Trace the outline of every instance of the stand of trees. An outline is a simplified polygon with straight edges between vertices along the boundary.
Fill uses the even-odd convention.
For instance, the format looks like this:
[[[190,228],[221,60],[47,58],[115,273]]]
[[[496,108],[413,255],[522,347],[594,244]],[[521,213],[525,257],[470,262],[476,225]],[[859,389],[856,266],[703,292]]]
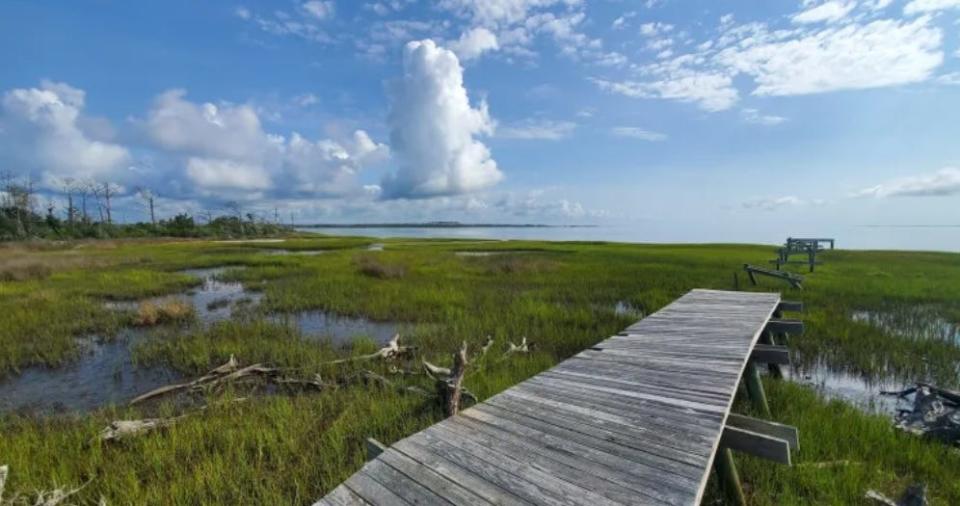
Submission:
[[[31,178],[19,178],[8,171],[0,174],[0,241],[35,239],[52,239],[165,237],[255,237],[279,235],[290,231],[291,227],[269,221],[264,217],[244,212],[238,203],[228,203],[223,213],[205,212],[200,223],[188,213],[181,213],[167,219],[157,216],[154,193],[145,188],[136,188],[136,194],[143,202],[145,215],[150,221],[131,223],[117,223],[114,219],[114,198],[121,194],[121,188],[114,183],[82,181],[67,179],[61,182],[58,194],[40,194]]]

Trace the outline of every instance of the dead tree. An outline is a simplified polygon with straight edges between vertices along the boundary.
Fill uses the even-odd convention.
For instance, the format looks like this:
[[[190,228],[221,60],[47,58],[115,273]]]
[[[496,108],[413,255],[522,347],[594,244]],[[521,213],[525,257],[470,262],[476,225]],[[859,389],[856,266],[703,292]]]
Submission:
[[[112,224],[112,213],[111,198],[115,196],[119,192],[119,188],[116,184],[108,182],[102,182],[100,185],[100,193],[103,198],[106,215],[106,220],[108,224]]]
[[[157,224],[156,220],[155,211],[155,205],[154,201],[155,197],[153,193],[150,189],[143,187],[138,187],[136,190],[138,195],[143,199],[148,208],[150,216],[151,224],[155,228]]]
[[[455,416],[459,411],[463,394],[463,381],[468,363],[467,350],[467,344],[465,340],[459,351],[454,354],[454,363],[451,369],[438,367],[424,361],[424,366],[428,374],[436,379],[437,396],[441,399],[447,416]]]

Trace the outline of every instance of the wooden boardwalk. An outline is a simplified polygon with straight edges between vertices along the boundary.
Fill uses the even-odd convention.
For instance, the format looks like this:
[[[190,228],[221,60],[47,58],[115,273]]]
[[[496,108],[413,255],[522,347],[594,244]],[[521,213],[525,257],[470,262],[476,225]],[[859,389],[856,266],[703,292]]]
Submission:
[[[739,381],[755,344],[780,302],[780,294],[693,290],[658,312],[552,368],[473,407],[392,445],[316,504],[327,505],[362,504],[389,505],[420,504],[505,504],[538,505],[697,504],[701,499]]]

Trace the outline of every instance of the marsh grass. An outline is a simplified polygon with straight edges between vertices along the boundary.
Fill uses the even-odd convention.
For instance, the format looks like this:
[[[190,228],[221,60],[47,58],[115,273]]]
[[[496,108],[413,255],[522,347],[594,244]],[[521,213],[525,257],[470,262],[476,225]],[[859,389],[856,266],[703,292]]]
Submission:
[[[743,245],[642,245],[514,241],[481,244],[483,249],[504,252],[488,257],[460,257],[465,241],[387,240],[384,252],[360,252],[369,239],[297,238],[296,249],[330,249],[321,256],[270,256],[259,249],[289,248],[288,244],[119,242],[109,246],[87,245],[83,253],[107,267],[56,270],[47,277],[0,282],[0,372],[35,364],[58,364],[75,357],[73,335],[120,326],[123,316],[103,310],[103,299],[134,300],[179,292],[198,282],[177,270],[228,265],[246,268],[226,270],[221,277],[265,292],[259,307],[245,309],[236,319],[204,328],[168,329],[165,336],[137,343],[133,355],[138,364],[168,366],[188,376],[201,374],[234,354],[245,363],[262,362],[330,379],[352,373],[361,365],[321,366],[332,358],[369,353],[379,345],[363,337],[346,346],[305,338],[296,328],[269,322],[263,315],[314,310],[404,324],[404,338],[432,362],[449,366],[451,354],[464,339],[474,351],[490,336],[496,340],[492,352],[469,371],[467,386],[483,398],[499,392],[633,323],[632,316],[614,311],[620,300],[649,315],[692,288],[733,289],[733,275],[743,263],[763,263],[773,255],[771,247]],[[437,407],[417,397],[368,386],[307,395],[254,396],[237,406],[218,401],[248,392],[227,392],[208,401],[218,405],[162,433],[107,447],[89,441],[109,420],[179,412],[174,403],[137,409],[108,408],[84,417],[39,418],[0,414],[0,460],[12,467],[10,491],[91,482],[79,499],[94,502],[101,494],[111,503],[251,503],[308,504],[361,466],[366,436],[390,443],[439,419]],[[870,377],[925,375],[955,383],[960,349],[955,343],[905,336],[850,318],[855,311],[924,305],[955,316],[960,295],[960,255],[930,253],[852,252],[823,252],[824,264],[808,278],[802,293],[766,279],[750,290],[777,291],[805,303],[806,333],[789,342],[795,356]],[[936,504],[958,503],[959,461],[942,447],[893,433],[886,418],[867,415],[843,403],[822,401],[810,388],[773,382],[767,386],[775,418],[801,428],[800,464],[841,459],[865,462],[847,469],[810,466],[783,468],[739,458],[753,504],[859,503],[866,486],[896,496],[908,480],[925,479]],[[525,337],[537,345],[533,353],[501,359],[509,343]],[[403,276],[379,275],[384,266],[403,266]],[[75,254],[76,248],[44,252],[52,255]],[[422,378],[405,376],[398,381],[420,384]],[[375,274],[362,272],[364,261],[374,265]],[[384,375],[391,371],[366,364]]]

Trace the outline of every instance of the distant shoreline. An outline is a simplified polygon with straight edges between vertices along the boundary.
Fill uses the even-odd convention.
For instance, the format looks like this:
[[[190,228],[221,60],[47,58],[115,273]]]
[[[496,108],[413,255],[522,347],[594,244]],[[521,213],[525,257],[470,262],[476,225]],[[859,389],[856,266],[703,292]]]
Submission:
[[[329,223],[297,225],[296,228],[341,228],[354,229],[377,228],[440,228],[445,229],[468,228],[587,228],[596,227],[596,225],[559,225],[537,224],[516,224],[494,223],[471,223],[449,222],[427,222],[425,223],[355,223],[341,224]]]

